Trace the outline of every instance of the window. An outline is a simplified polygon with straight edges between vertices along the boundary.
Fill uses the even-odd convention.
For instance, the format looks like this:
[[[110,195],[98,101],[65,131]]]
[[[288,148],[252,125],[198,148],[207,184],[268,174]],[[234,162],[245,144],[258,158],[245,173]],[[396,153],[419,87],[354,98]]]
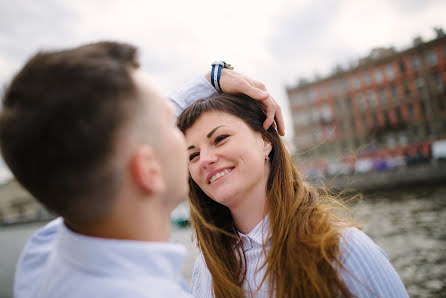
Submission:
[[[395,74],[394,70],[393,65],[390,64],[386,66],[386,74],[389,80],[393,80],[395,78]]]
[[[364,79],[367,86],[369,86],[371,84],[371,80],[369,72],[365,71],[367,72],[364,72]]]
[[[304,110],[298,113],[295,113],[294,120],[295,125],[298,126],[304,126],[308,124],[309,117],[308,117],[309,115],[307,110]]]
[[[338,78],[337,80],[332,82],[330,87],[333,94],[337,96],[338,95],[339,95],[342,89],[342,84],[340,80]]]
[[[397,102],[398,100],[398,94],[397,89],[395,85],[391,85],[391,90],[393,102]]]
[[[386,103],[386,93],[384,88],[380,88],[379,91],[380,100],[382,105],[385,105]]]
[[[355,89],[359,89],[361,87],[361,83],[359,78],[358,76],[354,76],[353,79],[353,86]]]
[[[411,60],[411,64],[413,69],[418,70],[420,67],[420,62],[417,56],[412,56]]]
[[[330,85],[330,90],[332,94],[337,95],[338,91],[337,93],[338,89],[337,91],[337,86],[335,82],[336,81],[332,81]]]
[[[336,114],[338,115],[342,114],[343,109],[342,108],[342,104],[340,100],[338,100],[335,105],[336,107]]]
[[[375,93],[373,90],[369,90],[367,91],[367,95],[370,105],[370,106],[375,107],[377,106],[377,101]]]
[[[306,103],[310,102],[310,97],[308,89],[306,89],[303,94],[304,102]]]
[[[346,91],[348,90],[350,86],[349,87],[348,81],[345,77],[343,79],[342,77],[342,82],[343,90]]]
[[[415,116],[413,106],[412,104],[408,104],[407,106],[408,114],[409,119],[414,119]]]
[[[320,115],[321,115],[323,120],[328,122],[332,120],[332,113],[331,109],[329,105],[325,104],[325,106],[324,104],[320,110]]]
[[[443,89],[443,84],[440,74],[438,72],[434,72],[436,73],[433,73],[433,81],[434,85],[437,90],[442,91]]]
[[[396,143],[396,139],[394,135],[390,133],[385,136],[385,140],[387,147],[394,147]]]
[[[446,99],[441,96],[439,96],[438,98],[437,96],[438,105],[440,109],[440,110],[444,111],[446,109],[446,105],[445,101]]]
[[[301,120],[300,114],[294,114],[293,117],[294,122],[295,126],[298,126],[296,127],[300,126],[301,122],[302,118]]]
[[[421,101],[420,104],[422,113],[427,119],[428,113],[427,115],[427,110],[426,105],[424,101]]]
[[[403,82],[403,87],[404,93],[406,96],[410,96],[411,93],[408,82],[406,81]]]
[[[384,122],[385,126],[388,126],[390,124],[390,120],[389,115],[387,111],[385,111],[383,112],[384,116]]]
[[[300,93],[298,93],[296,94],[291,97],[292,101],[296,104],[300,104],[302,100],[302,94]]]
[[[353,105],[352,102],[352,98],[348,97],[346,103],[347,101],[347,109],[351,109]]]
[[[351,121],[351,126],[353,130],[356,128],[356,123],[355,119],[351,119],[350,123]]]
[[[311,103],[312,101],[313,103],[316,99],[316,93],[314,89],[310,89],[309,95]]]
[[[360,111],[365,110],[366,106],[365,105],[365,100],[364,96],[360,93],[358,93],[356,97],[358,106],[359,106]]]
[[[406,72],[406,68],[405,64],[403,60],[400,60],[399,62],[399,66],[401,73],[405,74],[404,73]]]
[[[438,59],[436,54],[434,50],[432,50],[428,52],[428,60],[430,65],[437,65],[438,63]]]
[[[419,77],[415,79],[415,85],[419,94],[421,94],[423,91],[424,84],[424,80],[421,78]]]
[[[407,132],[400,132],[398,136],[398,143],[402,146],[404,146],[408,144],[408,139],[406,133]]]
[[[308,101],[308,97],[305,96],[305,94],[301,93],[299,97],[300,97],[300,101],[299,99],[300,104],[304,104]]]
[[[402,116],[400,108],[395,108],[394,111],[396,118],[398,123],[401,123],[402,121]]]
[[[312,120],[316,122],[317,120],[318,122],[320,118],[319,111],[316,107],[313,107],[312,110]]]
[[[328,92],[326,88],[322,85],[322,87],[321,85],[319,91],[322,98],[325,99],[328,97]]]
[[[377,83],[381,83],[383,80],[383,75],[380,69],[375,69],[375,79]]]

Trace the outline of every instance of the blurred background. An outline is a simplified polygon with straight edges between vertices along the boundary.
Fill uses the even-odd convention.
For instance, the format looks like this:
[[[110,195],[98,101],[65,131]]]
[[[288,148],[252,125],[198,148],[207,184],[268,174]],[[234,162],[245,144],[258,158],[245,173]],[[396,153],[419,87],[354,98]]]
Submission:
[[[354,213],[367,232],[386,252],[405,283],[411,297],[446,297],[446,161],[446,36],[446,1],[383,0],[367,1],[333,0],[273,1],[240,1],[228,0],[218,3],[202,0],[178,1],[111,0],[107,1],[66,0],[16,1],[0,0],[0,90],[4,88],[17,70],[38,50],[65,48],[100,40],[116,40],[130,42],[139,47],[142,68],[151,75],[154,82],[164,94],[174,91],[190,80],[209,71],[211,61],[228,60],[239,71],[264,83],[283,108],[286,125],[286,140],[300,170],[311,182],[363,193],[363,198],[352,203]],[[16,183],[4,163],[0,161],[0,297],[12,297],[14,266],[28,236],[53,217]],[[174,211],[172,241],[184,243],[190,250],[183,272],[189,282],[197,250],[191,240],[187,206],[183,204]]]

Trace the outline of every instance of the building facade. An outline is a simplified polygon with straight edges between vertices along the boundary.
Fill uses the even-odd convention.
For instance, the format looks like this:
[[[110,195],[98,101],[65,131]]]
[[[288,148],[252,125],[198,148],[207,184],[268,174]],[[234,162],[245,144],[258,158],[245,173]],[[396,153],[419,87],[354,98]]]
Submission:
[[[446,37],[442,29],[436,28],[436,39],[424,42],[420,38],[416,38],[412,47],[399,52],[392,48],[383,48],[373,49],[368,57],[359,60],[356,65],[346,70],[339,68],[330,76],[310,82],[301,81],[297,86],[286,88],[292,113],[298,158],[306,160],[338,158],[351,153],[357,154],[369,150],[381,150],[404,147],[416,143],[430,142],[446,137]]]

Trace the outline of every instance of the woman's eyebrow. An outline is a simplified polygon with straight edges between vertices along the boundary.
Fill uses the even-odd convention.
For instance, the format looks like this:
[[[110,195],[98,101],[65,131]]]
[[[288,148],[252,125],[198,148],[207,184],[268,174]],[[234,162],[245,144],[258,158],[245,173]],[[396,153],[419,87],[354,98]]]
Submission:
[[[207,134],[207,138],[209,138],[214,134],[216,130],[220,128],[226,126],[224,125],[220,125],[222,126],[218,126],[213,129]]]
[[[222,127],[226,127],[225,125],[221,125],[219,126],[218,126],[213,129],[207,134],[207,138],[209,138],[214,134],[216,130]],[[195,146],[192,145],[188,147],[187,150],[195,149]]]

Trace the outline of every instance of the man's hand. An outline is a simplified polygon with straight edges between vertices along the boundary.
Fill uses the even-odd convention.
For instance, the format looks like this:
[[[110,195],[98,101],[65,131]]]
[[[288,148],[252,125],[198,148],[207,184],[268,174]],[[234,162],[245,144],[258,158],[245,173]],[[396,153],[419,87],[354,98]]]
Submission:
[[[266,110],[266,115],[267,117],[263,124],[264,129],[268,129],[275,121],[277,125],[277,129],[280,135],[284,137],[285,131],[283,116],[280,107],[269,93],[264,84],[232,70],[226,69],[222,69],[220,80],[220,85],[223,92],[233,94],[244,94],[256,100],[262,100]],[[210,83],[211,74],[209,73],[205,76]]]

